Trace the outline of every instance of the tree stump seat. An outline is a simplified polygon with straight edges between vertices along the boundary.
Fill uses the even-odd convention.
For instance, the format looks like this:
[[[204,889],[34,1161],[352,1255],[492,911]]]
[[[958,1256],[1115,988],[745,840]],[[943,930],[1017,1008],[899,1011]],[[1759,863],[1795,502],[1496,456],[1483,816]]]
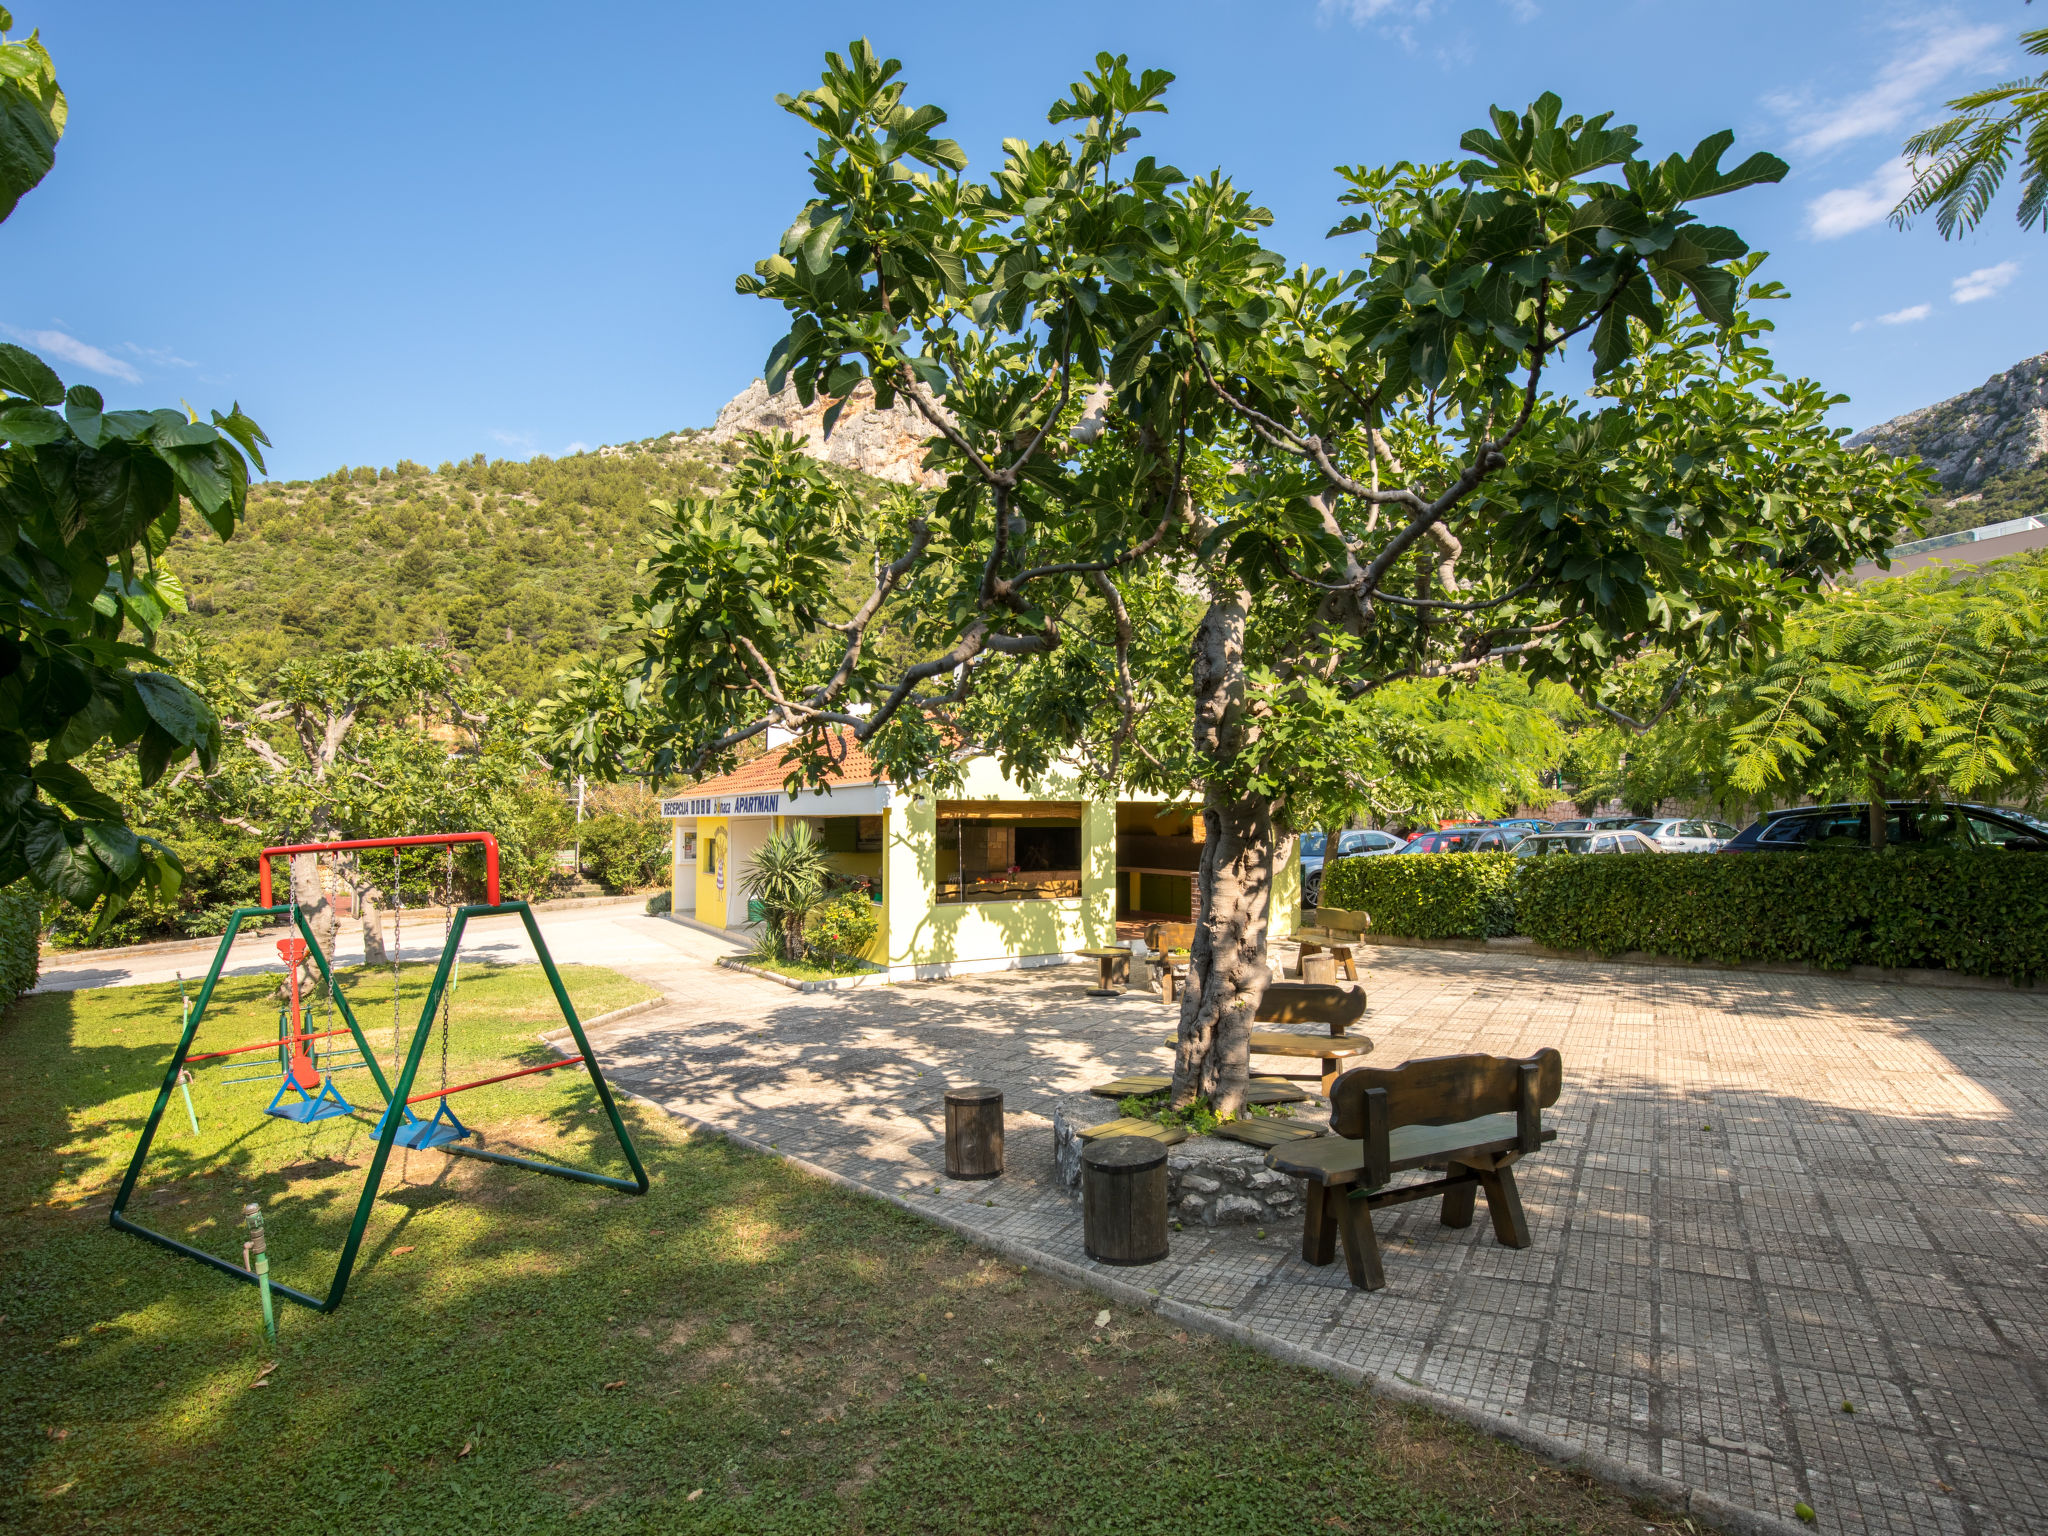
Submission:
[[[975,1180],[997,1177],[1004,1172],[1004,1123],[1002,1091],[991,1087],[971,1084],[949,1087],[945,1093],[945,1170],[948,1177],[964,1180]]]
[[[1161,1138],[1125,1134],[1091,1139],[1082,1152],[1082,1182],[1085,1254],[1092,1260],[1109,1265],[1132,1266],[1158,1262],[1169,1255],[1167,1143]]]

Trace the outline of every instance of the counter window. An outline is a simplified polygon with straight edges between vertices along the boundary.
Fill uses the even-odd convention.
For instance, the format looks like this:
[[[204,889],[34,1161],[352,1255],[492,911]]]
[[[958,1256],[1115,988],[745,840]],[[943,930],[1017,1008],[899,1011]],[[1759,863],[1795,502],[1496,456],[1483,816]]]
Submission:
[[[1078,898],[1082,892],[1082,810],[1078,803],[943,801],[938,806],[937,901],[952,903]]]

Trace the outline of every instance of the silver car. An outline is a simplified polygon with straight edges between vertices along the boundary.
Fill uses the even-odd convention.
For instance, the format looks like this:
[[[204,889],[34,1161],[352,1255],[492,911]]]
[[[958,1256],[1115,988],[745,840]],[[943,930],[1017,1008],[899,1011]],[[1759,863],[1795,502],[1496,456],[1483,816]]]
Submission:
[[[1635,821],[1630,828],[1656,845],[1663,852],[1714,852],[1736,835],[1737,829],[1726,824],[1698,819],[1654,818]]]
[[[1630,828],[1609,831],[1535,834],[1521,841],[1513,850],[1517,858],[1586,854],[1653,854],[1661,851],[1657,845]]]

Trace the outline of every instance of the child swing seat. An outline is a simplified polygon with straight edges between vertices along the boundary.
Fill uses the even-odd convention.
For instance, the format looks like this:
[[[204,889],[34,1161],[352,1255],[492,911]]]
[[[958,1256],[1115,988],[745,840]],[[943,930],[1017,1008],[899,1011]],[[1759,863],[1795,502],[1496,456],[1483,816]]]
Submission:
[[[428,1120],[422,1120],[405,1110],[406,1120],[393,1135],[393,1145],[413,1150],[428,1150],[471,1138],[474,1133],[459,1120],[447,1099],[443,1098],[434,1116]]]

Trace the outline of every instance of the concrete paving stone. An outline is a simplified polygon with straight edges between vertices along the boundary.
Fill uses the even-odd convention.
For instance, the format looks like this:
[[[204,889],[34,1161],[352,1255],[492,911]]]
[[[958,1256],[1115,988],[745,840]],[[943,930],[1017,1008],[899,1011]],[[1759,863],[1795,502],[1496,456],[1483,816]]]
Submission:
[[[1387,1290],[1354,1292],[1341,1265],[1302,1265],[1296,1225],[1259,1242],[1233,1229],[1176,1234],[1167,1263],[1101,1274],[1229,1315],[1255,1334],[1501,1414],[1781,1519],[1802,1496],[1821,1509],[1823,1531],[1941,1536],[2048,1535],[2040,1454],[2048,1403],[2041,1353],[2048,1313],[2048,1193],[2038,1182],[2048,1105],[2048,996],[1975,991],[1914,993],[1812,977],[1711,973],[1390,949],[1369,951],[1375,1060],[1561,1046],[1567,1094],[1549,1117],[1562,1139],[1520,1170],[1535,1247],[1500,1249],[1483,1214],[1465,1231],[1441,1228],[1432,1202],[1379,1215]],[[1148,997],[1089,1003],[1079,975],[1016,972],[807,999],[709,966],[718,941],[688,933],[647,957],[649,918],[583,925],[584,950],[548,931],[559,959],[610,963],[659,981],[671,1005],[602,1032],[608,1071],[698,1119],[779,1144],[883,1192],[939,1183],[942,1084],[970,1078],[1003,1085],[1010,1114],[1010,1171],[991,1194],[913,1199],[1007,1241],[1080,1262],[1079,1207],[1050,1177],[1049,1113],[1058,1097],[1119,1074],[1167,1067],[1169,1017]]]

